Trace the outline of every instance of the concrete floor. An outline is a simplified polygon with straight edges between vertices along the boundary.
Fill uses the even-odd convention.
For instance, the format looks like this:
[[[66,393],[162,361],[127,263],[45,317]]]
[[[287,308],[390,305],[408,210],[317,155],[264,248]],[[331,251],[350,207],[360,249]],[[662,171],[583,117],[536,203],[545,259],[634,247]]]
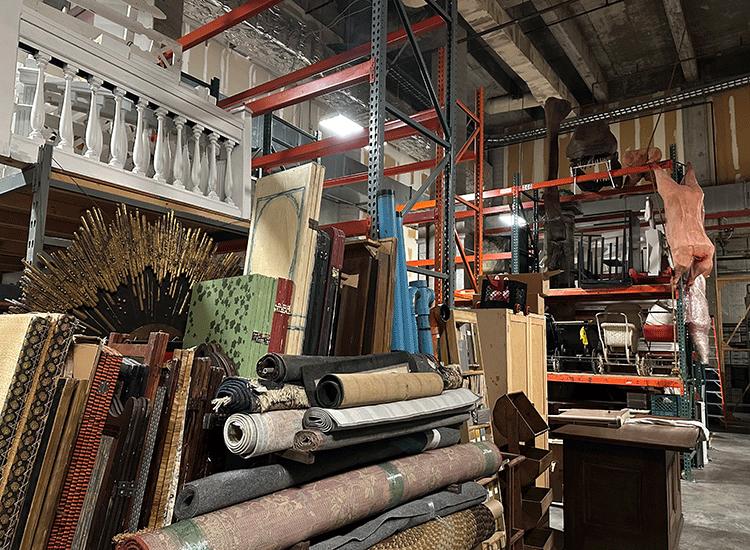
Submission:
[[[693,469],[693,482],[682,481],[682,502],[684,526],[678,550],[750,550],[750,434],[714,432],[709,452],[710,462],[703,470]],[[563,508],[554,504],[550,510],[550,527],[563,530]]]
[[[693,482],[682,482],[682,503],[685,522],[680,544],[680,550],[703,550],[707,549],[738,550],[750,550],[750,435],[744,434],[715,432],[709,450],[710,463],[703,470],[693,470]]]

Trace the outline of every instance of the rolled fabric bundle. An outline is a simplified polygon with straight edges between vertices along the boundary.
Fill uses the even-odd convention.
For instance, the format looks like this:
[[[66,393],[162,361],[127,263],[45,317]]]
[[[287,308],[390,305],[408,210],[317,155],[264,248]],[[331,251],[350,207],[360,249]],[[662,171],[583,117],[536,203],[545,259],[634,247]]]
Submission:
[[[340,430],[407,421],[467,412],[473,409],[481,398],[469,390],[464,388],[446,391],[440,395],[405,401],[344,409],[327,409],[313,406],[304,413],[303,424],[305,429],[315,429],[325,433]]]
[[[354,445],[373,442],[388,438],[429,430],[445,430],[449,427],[454,427],[450,431],[440,432],[443,436],[458,437],[454,444],[460,442],[460,431],[458,426],[469,419],[469,413],[436,418],[428,421],[414,423],[406,422],[353,430],[348,430],[337,432],[324,433],[318,430],[305,429],[296,433],[294,439],[294,449],[303,452],[311,452],[342,448]]]
[[[288,355],[272,353],[263,356],[257,363],[256,370],[259,377],[281,383],[303,383],[308,390],[313,391],[318,380],[328,373],[392,372],[426,372],[435,371],[439,363],[433,356],[426,354],[413,354],[403,351],[396,351],[391,353],[349,357],[307,356]]]
[[[492,413],[489,408],[483,407],[479,407],[475,412],[476,424],[490,424],[492,419]]]
[[[234,550],[238,548],[256,548],[266,550],[282,550],[300,542],[361,520],[451,485],[491,475],[497,471],[502,461],[501,453],[493,443],[479,442],[439,449],[348,472],[307,484],[300,488],[290,488],[263,497],[178,523],[168,527],[124,539],[117,547],[121,550],[189,550],[197,548],[210,548],[214,550]]]
[[[258,414],[237,413],[230,416],[225,423],[223,432],[225,444],[230,452],[248,458],[289,449],[293,447],[295,433],[301,429],[301,422],[304,414],[304,410],[284,410]]]
[[[461,366],[458,364],[452,364],[450,365],[439,365],[437,369],[442,378],[443,378],[445,390],[461,388],[463,384],[463,379]]]
[[[408,529],[372,546],[372,550],[471,550],[493,535],[495,531],[495,518],[491,509],[483,504],[474,507]]]
[[[320,379],[315,391],[316,399],[318,406],[326,408],[348,408],[381,403],[389,403],[439,395],[443,392],[443,379],[437,372],[429,373],[390,373],[329,374]]]
[[[397,533],[425,523],[438,517],[442,518],[481,504],[487,499],[488,494],[487,489],[475,482],[466,482],[461,485],[458,491],[444,490],[397,507],[369,521],[346,534],[327,539],[311,546],[309,550],[365,550]]]
[[[285,410],[309,408],[309,402],[303,386],[278,384],[270,381],[250,379],[239,377],[229,377],[222,381],[217,391],[216,397],[212,402],[217,412],[232,413],[240,412],[257,413],[263,413],[275,410]]]
[[[322,451],[315,454],[315,463],[309,465],[286,460],[281,463],[253,468],[222,472],[186,483],[176,500],[174,513],[178,520],[188,519],[282,490],[292,486],[297,486],[360,466],[376,463],[403,456],[418,454],[429,450],[451,446],[460,443],[460,431],[452,428],[440,428],[379,441],[377,446],[366,444],[351,446],[341,450]]]

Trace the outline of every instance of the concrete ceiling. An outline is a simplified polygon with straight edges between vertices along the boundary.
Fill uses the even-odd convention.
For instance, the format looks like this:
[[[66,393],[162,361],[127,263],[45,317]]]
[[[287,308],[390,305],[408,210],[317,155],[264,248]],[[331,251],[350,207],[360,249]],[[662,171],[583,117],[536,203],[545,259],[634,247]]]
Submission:
[[[750,20],[747,0],[458,0],[462,32],[459,44],[459,60],[465,60],[459,90],[468,102],[477,86],[484,86],[486,99],[493,100],[488,122],[493,133],[543,115],[539,105],[549,96],[565,97],[580,107],[578,114],[600,109],[607,103],[627,101],[657,93],[707,84],[748,73],[746,60],[750,50]],[[369,40],[369,0],[287,0],[279,6],[285,14],[301,14],[299,23],[310,28],[319,27],[316,44],[306,44],[301,55],[294,56],[289,65],[312,62],[324,54],[354,47]],[[418,93],[420,82],[413,54],[408,46],[396,56],[397,48],[390,55],[394,61],[389,76],[397,85],[388,88],[403,90],[402,100],[416,111],[425,107],[425,94]],[[407,0],[407,10],[413,23],[435,14],[423,0]],[[430,64],[445,35],[439,31],[419,40]],[[185,12],[195,19],[199,5],[219,7],[220,0],[185,0]],[[389,10],[388,31],[402,27],[393,8]],[[230,40],[241,49],[238,33],[251,31],[234,29]],[[262,20],[267,35],[275,31],[267,25],[271,18]],[[240,0],[224,0],[226,7],[235,7]]]

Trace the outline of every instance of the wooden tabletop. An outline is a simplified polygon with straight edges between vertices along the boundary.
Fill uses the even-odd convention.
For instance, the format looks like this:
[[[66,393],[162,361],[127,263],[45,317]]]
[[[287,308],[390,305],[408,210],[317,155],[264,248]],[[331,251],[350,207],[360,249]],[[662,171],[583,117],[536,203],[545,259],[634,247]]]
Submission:
[[[638,424],[626,424],[618,428],[614,428],[580,425],[568,424],[554,431],[549,435],[556,438],[584,440],[627,446],[687,452],[694,450],[700,436],[699,428],[695,427],[684,427]]]

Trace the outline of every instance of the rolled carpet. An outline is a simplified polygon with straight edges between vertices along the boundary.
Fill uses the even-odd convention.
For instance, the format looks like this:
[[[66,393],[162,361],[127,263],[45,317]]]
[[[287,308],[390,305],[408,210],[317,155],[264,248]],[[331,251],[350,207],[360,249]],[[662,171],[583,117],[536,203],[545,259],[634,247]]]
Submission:
[[[443,518],[483,503],[488,497],[487,489],[475,482],[467,482],[460,485],[460,491],[444,490],[397,507],[369,521],[344,535],[336,536],[310,546],[310,550],[365,550],[397,533],[425,523],[438,517]]]
[[[303,410],[287,410],[283,411],[273,411],[261,414],[253,414],[237,413],[230,416],[225,423],[223,432],[225,444],[230,452],[247,458],[289,449],[293,447],[295,433],[302,428]]]
[[[443,518],[435,519],[397,534],[371,547],[372,550],[471,550],[493,535],[495,531],[495,516],[488,506],[481,504],[466,510],[455,513]]]
[[[253,413],[263,413],[276,410],[307,409],[310,405],[304,387],[290,384],[279,384],[265,380],[257,380],[238,377],[227,377],[221,383],[216,394],[216,399],[212,400],[212,405],[217,408],[217,412],[232,413],[242,412]]]
[[[473,409],[481,398],[466,388],[445,391],[441,395],[391,403],[381,404],[345,409],[327,409],[313,406],[304,413],[303,424],[305,429],[315,429],[325,433],[333,431],[399,422],[410,421],[437,416],[442,416],[467,412]]]
[[[426,430],[441,429],[452,426],[459,426],[471,417],[467,412],[462,414],[440,417],[432,419],[427,419],[421,422],[404,422],[354,430],[348,430],[337,432],[324,433],[317,430],[300,430],[294,437],[294,449],[303,452],[310,452],[342,448],[358,444],[368,443],[398,436],[406,435]],[[450,433],[452,438],[457,434],[458,439],[453,444],[457,444],[460,439],[459,428],[454,428]]]
[[[237,548],[265,550],[282,550],[302,541],[350,524],[434,492],[449,485],[487,476],[497,471],[502,459],[500,452],[493,443],[481,442],[438,449],[337,475],[296,488],[291,488],[141,535],[129,537],[118,545],[119,550],[190,550],[194,549],[233,550]]]
[[[326,374],[337,373],[386,372],[431,372],[436,370],[440,363],[433,356],[426,354],[413,354],[403,351],[398,351],[389,353],[349,357],[309,356],[289,355],[271,353],[264,356],[258,361],[256,368],[259,377],[281,383],[303,383],[308,390],[314,389],[316,382]]]
[[[431,373],[405,373],[391,372],[383,373],[329,374],[320,379],[315,391],[316,399],[318,406],[326,408],[347,408],[363,406],[374,404],[395,402],[440,395],[443,390],[443,378],[437,372]]]
[[[187,483],[177,497],[174,516],[181,520],[204,514],[282,490],[292,486],[296,486],[360,466],[372,464],[407,455],[413,455],[437,448],[442,448],[457,444],[460,440],[460,431],[452,428],[441,428],[408,435],[381,440],[377,446],[367,444],[348,447],[343,450],[322,451],[315,454],[315,462],[309,465],[291,461],[248,469],[222,472]]]
[[[463,386],[464,379],[463,379],[461,366],[457,364],[452,364],[448,365],[438,365],[438,371],[444,382],[444,389],[456,389]]]

